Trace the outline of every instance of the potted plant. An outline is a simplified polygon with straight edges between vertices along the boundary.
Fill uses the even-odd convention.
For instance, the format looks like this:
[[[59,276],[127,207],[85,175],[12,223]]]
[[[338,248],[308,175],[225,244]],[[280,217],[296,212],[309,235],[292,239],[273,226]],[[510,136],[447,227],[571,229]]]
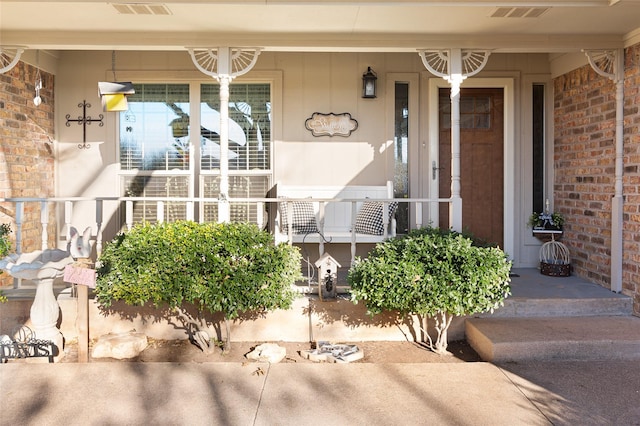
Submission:
[[[556,212],[550,213],[548,207],[544,213],[533,212],[530,216],[527,225],[532,228],[533,235],[545,242],[541,247],[540,252],[540,270],[543,275],[556,276],[569,276],[571,269],[569,251],[567,247],[556,239],[557,236],[561,236],[564,222],[564,216],[560,213]]]
[[[533,212],[530,216],[527,225],[532,228],[534,232],[537,231],[561,231],[564,223],[564,217],[561,213],[555,212],[551,213],[547,211],[548,212],[541,213]]]

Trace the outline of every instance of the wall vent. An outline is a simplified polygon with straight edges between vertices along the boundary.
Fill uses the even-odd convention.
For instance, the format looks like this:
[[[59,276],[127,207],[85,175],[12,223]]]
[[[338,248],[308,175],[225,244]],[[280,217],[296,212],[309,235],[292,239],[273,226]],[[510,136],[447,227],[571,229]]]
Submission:
[[[171,11],[163,4],[153,3],[148,4],[138,3],[112,3],[112,5],[116,10],[119,14],[136,15],[172,15]]]
[[[551,9],[548,7],[497,7],[489,17],[500,18],[538,18],[548,10]]]

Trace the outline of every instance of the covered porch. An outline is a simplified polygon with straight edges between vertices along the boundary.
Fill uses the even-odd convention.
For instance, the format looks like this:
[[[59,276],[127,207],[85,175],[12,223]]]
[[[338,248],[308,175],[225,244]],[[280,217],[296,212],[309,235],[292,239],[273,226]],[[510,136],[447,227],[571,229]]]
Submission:
[[[5,154],[2,221],[14,225],[17,252],[68,245],[70,227],[90,228],[96,256],[109,239],[138,220],[228,220],[234,205],[258,225],[271,230],[274,199],[264,196],[273,185],[380,185],[393,180],[396,193],[381,202],[399,202],[407,216],[403,230],[433,223],[463,231],[478,222],[491,230],[519,269],[537,265],[540,243],[526,226],[527,217],[550,200],[551,208],[566,215],[565,239],[579,263],[575,272],[611,290],[635,295],[638,313],[638,293],[634,255],[636,226],[635,214],[622,215],[637,208],[633,197],[623,197],[634,192],[634,159],[635,128],[625,127],[638,113],[622,105],[634,102],[639,10],[636,2],[602,0],[486,3],[461,1],[371,2],[224,2],[106,3],[89,0],[73,2],[4,1],[1,6],[3,93],[1,117],[9,133],[1,139]],[[96,82],[129,81],[138,87],[136,113],[101,111]],[[163,130],[162,157],[144,158],[151,151],[137,125],[145,122],[142,112],[153,103],[162,103],[164,121],[152,127]],[[319,135],[305,124],[316,115],[350,117],[351,132]],[[346,268],[355,255],[366,255],[371,243],[358,243],[326,246]],[[227,93],[236,84],[251,95],[253,113]],[[376,71],[377,93],[369,93],[363,88],[363,72]],[[465,103],[463,90],[477,95],[493,89],[490,102]],[[489,150],[484,140],[467,150],[488,129],[495,133],[496,144]],[[242,134],[236,134],[225,113],[231,110]],[[356,208],[351,208],[344,222],[353,224]],[[499,121],[488,120],[487,108],[495,111]],[[317,257],[321,248],[313,246],[307,251]],[[361,203],[363,199],[342,199],[346,203]]]

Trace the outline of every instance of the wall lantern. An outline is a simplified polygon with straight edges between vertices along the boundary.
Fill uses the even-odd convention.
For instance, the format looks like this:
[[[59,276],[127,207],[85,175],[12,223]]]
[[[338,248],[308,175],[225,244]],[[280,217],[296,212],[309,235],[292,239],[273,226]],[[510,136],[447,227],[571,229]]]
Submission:
[[[132,82],[98,82],[99,95],[101,99],[103,110],[108,112],[115,111],[124,111],[128,110],[128,105],[126,97],[128,95],[134,94],[135,92]]]
[[[369,66],[367,72],[363,74],[362,78],[363,84],[363,91],[362,98],[376,98],[376,86],[377,76],[375,72]]]

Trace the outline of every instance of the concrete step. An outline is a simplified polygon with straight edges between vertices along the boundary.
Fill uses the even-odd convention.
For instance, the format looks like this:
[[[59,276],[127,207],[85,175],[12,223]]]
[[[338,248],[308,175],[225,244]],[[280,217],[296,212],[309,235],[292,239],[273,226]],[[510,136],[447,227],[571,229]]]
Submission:
[[[486,317],[569,317],[592,316],[610,316],[631,315],[633,311],[633,302],[632,298],[602,289],[603,294],[596,297],[535,297],[524,297],[512,296],[507,298],[504,305],[492,314],[482,315]]]
[[[490,316],[497,317],[534,317],[557,316],[602,316],[631,315],[633,311],[633,301],[631,297],[613,292],[603,287],[576,276],[564,277],[551,277],[540,274],[539,270],[531,269],[516,269],[511,279],[511,285],[512,295],[505,300],[505,305]]]
[[[628,315],[622,316],[545,317],[515,318],[468,318],[465,323],[466,339],[483,360],[496,363],[538,360],[548,361],[581,360],[640,360],[640,318]]]

